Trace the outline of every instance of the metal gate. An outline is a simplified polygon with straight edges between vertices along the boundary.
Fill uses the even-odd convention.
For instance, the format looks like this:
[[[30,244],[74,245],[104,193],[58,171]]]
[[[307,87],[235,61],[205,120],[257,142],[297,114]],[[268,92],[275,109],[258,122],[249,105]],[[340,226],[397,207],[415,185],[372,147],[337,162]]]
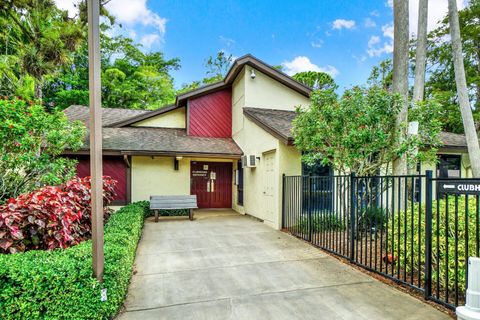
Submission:
[[[448,179],[432,178],[432,172],[428,171],[423,175],[358,177],[354,175],[322,176],[283,176],[283,229],[323,249],[347,259],[352,263],[422,292],[425,297],[451,308],[464,304],[468,256],[479,256],[480,179]]]

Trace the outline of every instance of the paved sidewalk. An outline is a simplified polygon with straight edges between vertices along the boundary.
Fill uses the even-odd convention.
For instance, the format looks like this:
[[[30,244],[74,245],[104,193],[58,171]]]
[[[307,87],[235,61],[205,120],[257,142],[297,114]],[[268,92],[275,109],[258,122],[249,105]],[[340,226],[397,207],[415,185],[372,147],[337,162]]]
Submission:
[[[133,275],[125,306],[126,310],[118,319],[262,319],[409,319],[438,320],[451,318],[436,309],[373,278],[345,264],[302,241],[270,228],[250,217],[239,215],[230,210],[196,211],[196,221],[180,220],[154,222],[150,219],[146,221],[135,262],[137,272]]]

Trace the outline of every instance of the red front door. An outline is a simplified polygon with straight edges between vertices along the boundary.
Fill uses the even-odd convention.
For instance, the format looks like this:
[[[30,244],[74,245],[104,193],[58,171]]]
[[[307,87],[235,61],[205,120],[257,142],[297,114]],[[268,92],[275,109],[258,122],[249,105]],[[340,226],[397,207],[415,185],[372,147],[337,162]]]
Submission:
[[[191,161],[191,194],[197,195],[198,208],[231,208],[232,202],[232,163],[214,162],[201,162]]]

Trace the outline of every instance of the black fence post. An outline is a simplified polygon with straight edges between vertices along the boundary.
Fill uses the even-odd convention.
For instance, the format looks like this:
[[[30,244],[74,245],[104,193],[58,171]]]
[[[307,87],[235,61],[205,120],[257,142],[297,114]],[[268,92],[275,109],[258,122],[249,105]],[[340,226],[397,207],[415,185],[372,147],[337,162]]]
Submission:
[[[309,230],[308,241],[311,242],[312,240],[313,231],[312,210],[312,181],[311,174],[310,174],[305,178],[307,178],[308,190],[308,203],[307,207],[308,213],[308,220]]]
[[[281,210],[282,216],[282,228],[283,230],[286,226],[285,225],[285,190],[286,176],[284,172],[282,175],[282,212]]]
[[[350,260],[353,261],[355,260],[355,240],[356,218],[356,177],[354,172],[353,171],[350,175]]]
[[[433,195],[432,170],[426,170],[426,202],[425,206],[426,210],[426,214],[425,219],[426,219],[425,242],[425,288],[424,295],[425,299],[429,299],[431,295],[432,291],[432,229],[432,217]]]

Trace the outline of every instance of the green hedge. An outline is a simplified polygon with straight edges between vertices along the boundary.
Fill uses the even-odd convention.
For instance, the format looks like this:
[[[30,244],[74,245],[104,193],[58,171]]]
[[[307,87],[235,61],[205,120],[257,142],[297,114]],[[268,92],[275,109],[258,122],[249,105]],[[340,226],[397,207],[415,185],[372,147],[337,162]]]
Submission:
[[[159,210],[159,215],[162,216],[188,216],[189,214],[189,209],[172,209],[170,210]],[[153,211],[152,214],[153,216]]]
[[[131,275],[137,244],[141,235],[144,219],[149,213],[149,203],[145,201],[125,206],[112,215],[105,227],[105,263],[104,282],[100,283],[92,277],[92,245],[90,240],[73,247],[64,250],[42,251],[31,251],[23,253],[8,255],[0,255],[0,319],[110,319],[116,314],[124,301]],[[107,288],[108,299],[105,303],[100,301],[100,293],[102,288]]]
[[[447,289],[446,278],[448,273],[448,288],[451,293],[455,290],[455,266],[458,262],[458,284],[459,292],[463,293],[466,289],[466,265],[468,261],[466,255],[466,249],[467,229],[465,228],[467,215],[465,196],[459,196],[458,200],[458,253],[455,247],[455,198],[451,195],[448,200],[448,210],[446,208],[446,198],[433,202],[432,237],[432,279],[435,284],[438,278],[442,290]],[[390,219],[388,227],[390,236],[395,242],[394,255],[399,258],[400,266],[406,265],[407,272],[420,272],[424,278],[425,236],[426,232],[425,219],[425,203],[421,207],[421,220],[419,225],[418,220],[419,204],[415,204],[413,213],[410,209],[396,216],[394,227]],[[468,240],[469,256],[474,256],[480,244],[476,241],[477,206],[475,196],[469,196],[468,223]],[[411,270],[412,252],[414,268]],[[446,222],[446,215],[448,211],[448,226]],[[456,252],[459,260],[454,259]],[[437,218],[437,206],[439,209]],[[411,236],[413,230],[413,241]],[[400,242],[397,241],[400,235]],[[420,271],[417,265],[421,266]],[[407,236],[405,242],[405,233]]]

